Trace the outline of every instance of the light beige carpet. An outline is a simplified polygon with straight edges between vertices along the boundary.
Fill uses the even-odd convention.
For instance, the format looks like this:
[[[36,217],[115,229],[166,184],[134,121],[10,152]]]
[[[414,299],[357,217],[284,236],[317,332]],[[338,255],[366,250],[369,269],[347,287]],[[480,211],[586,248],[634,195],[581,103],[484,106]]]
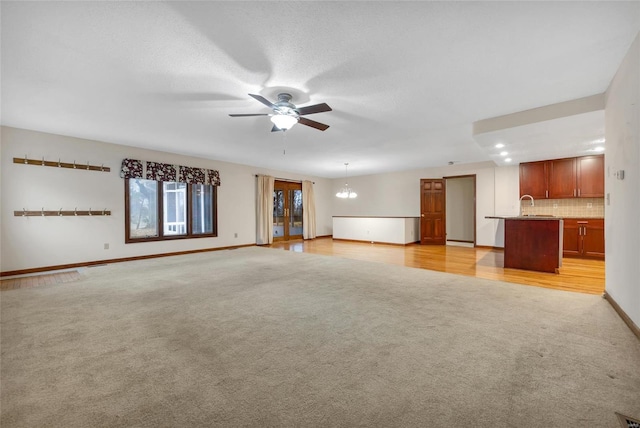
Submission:
[[[252,247],[240,249],[116,264],[85,270],[79,282],[1,292],[1,427],[196,427],[200,426],[399,427],[617,427],[616,411],[629,416],[640,416],[640,343],[602,297],[490,281],[397,266]]]

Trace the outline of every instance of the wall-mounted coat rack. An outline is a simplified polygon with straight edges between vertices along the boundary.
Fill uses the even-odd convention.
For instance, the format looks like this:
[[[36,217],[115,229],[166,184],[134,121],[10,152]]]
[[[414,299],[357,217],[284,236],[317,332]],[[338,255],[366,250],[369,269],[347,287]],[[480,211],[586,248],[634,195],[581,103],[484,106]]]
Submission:
[[[77,208],[73,210],[62,210],[62,209],[54,211],[50,210],[46,210],[45,211],[43,207],[41,210],[33,211],[23,209],[22,211],[14,211],[14,216],[20,216],[24,217],[29,216],[94,216],[111,216],[111,211],[106,209],[102,210],[92,210],[90,207],[89,210],[77,210]]]
[[[87,162],[86,164],[77,164],[75,161],[72,163],[61,162],[60,160],[56,161],[48,161],[43,158],[41,160],[35,159],[29,159],[25,156],[24,158],[13,158],[13,163],[29,165],[43,166],[74,169],[106,172],[110,172],[110,168],[103,165],[99,166],[95,165],[91,165]]]

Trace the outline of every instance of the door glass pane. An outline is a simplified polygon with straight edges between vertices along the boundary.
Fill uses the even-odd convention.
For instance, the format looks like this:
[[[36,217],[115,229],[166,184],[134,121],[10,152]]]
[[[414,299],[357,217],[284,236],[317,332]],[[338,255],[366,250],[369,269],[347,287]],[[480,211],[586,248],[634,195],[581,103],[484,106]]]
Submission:
[[[289,235],[303,235],[302,199],[302,190],[290,190],[289,197],[290,204],[289,231]]]
[[[273,237],[280,237],[284,236],[284,195],[284,190],[274,190],[274,199],[273,222]]]
[[[170,235],[182,235],[186,234],[186,193],[187,183],[163,182],[163,218],[164,224],[163,231],[165,236]]]
[[[192,201],[192,234],[204,234],[213,233],[213,186],[207,185],[194,184],[191,191]]]
[[[131,239],[149,237],[158,237],[157,198],[157,187],[158,183],[156,181],[139,179],[129,179],[129,234]]]

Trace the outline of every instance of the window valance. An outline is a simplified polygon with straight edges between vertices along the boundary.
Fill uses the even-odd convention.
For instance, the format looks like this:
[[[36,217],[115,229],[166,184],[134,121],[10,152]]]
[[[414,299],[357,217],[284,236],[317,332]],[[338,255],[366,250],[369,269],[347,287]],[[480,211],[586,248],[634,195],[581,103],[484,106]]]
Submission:
[[[220,186],[220,180],[219,171],[201,168],[197,168],[149,161],[145,161],[133,159],[123,159],[120,174],[122,178],[140,178],[149,180],[171,182],[178,182],[192,184],[203,184],[207,185]]]

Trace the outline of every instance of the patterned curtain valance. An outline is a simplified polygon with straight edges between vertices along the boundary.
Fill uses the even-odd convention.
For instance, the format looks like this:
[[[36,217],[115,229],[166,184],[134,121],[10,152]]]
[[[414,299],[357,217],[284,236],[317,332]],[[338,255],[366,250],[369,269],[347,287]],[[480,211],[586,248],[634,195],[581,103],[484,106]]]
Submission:
[[[143,178],[143,162],[139,160],[129,159],[123,159],[121,167],[121,170],[120,174],[121,178]]]
[[[207,185],[220,186],[220,180],[219,171],[213,170],[161,163],[157,162],[136,160],[134,159],[123,159],[122,163],[120,176],[123,178],[142,178],[156,181],[175,182],[179,182],[191,184],[203,184]]]
[[[174,165],[155,162],[147,161],[146,164],[146,179],[149,180],[159,181],[174,182],[178,181],[176,173],[176,166]]]

